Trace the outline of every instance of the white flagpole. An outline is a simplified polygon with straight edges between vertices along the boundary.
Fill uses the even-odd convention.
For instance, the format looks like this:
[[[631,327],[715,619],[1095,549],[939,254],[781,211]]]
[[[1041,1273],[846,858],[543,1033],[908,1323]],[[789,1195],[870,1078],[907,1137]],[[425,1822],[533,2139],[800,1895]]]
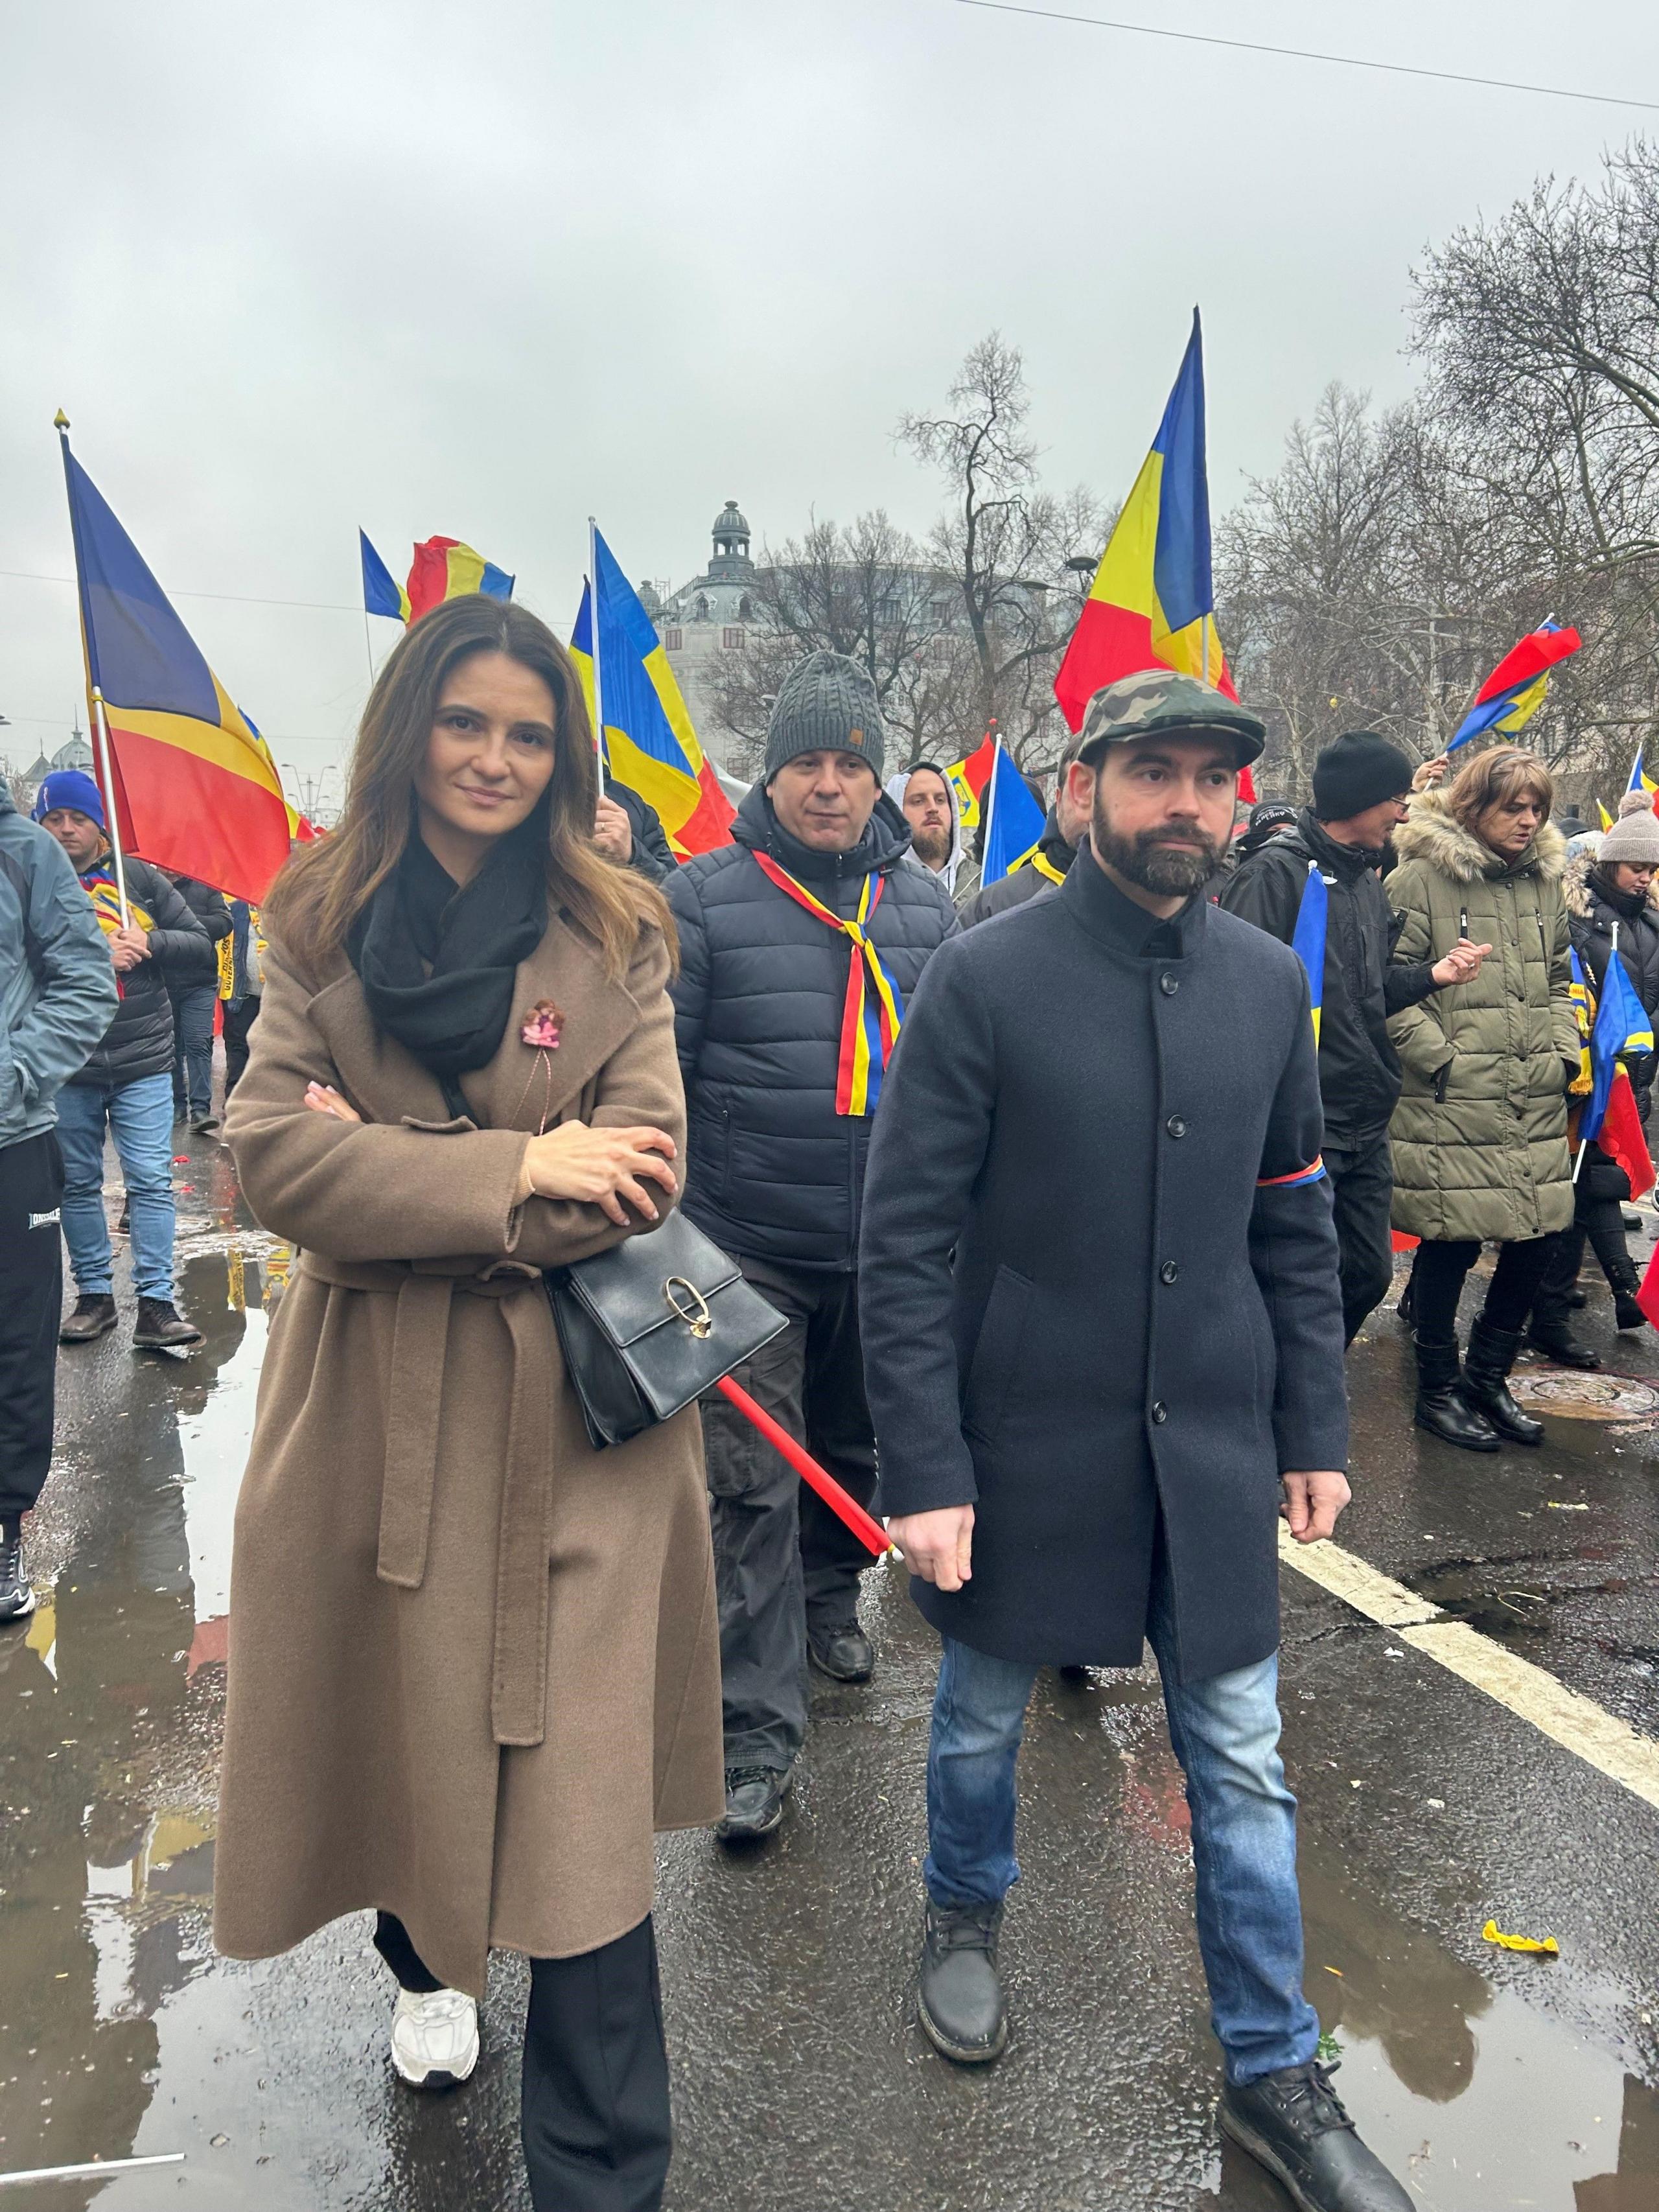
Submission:
[[[1003,747],[1001,732],[999,726],[994,741],[993,762],[986,788],[987,794],[984,821],[983,858],[981,863],[981,881],[984,866],[991,858],[991,838],[994,822],[998,770]]]
[[[603,794],[605,771],[605,724],[600,641],[600,593],[595,517],[588,516],[589,551],[590,638],[594,707],[594,740],[598,758],[599,787]]]
[[[81,556],[80,535],[70,465],[69,420],[60,408],[55,420],[64,463],[76,573],[77,592],[82,617],[83,652],[94,721],[94,757],[98,764],[106,818],[106,830],[110,842],[121,927],[129,927],[131,920],[118,808],[116,804],[110,736],[101,690],[93,678],[91,657],[93,642],[87,621],[83,567]]]

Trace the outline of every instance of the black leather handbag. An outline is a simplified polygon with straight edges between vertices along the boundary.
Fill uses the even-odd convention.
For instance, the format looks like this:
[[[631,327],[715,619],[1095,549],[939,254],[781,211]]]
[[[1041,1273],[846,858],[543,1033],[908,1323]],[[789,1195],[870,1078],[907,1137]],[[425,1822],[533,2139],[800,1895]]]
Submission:
[[[626,1441],[683,1409],[788,1326],[786,1319],[744,1279],[736,1263],[677,1210],[659,1227],[544,1277],[568,1374],[579,1395],[590,1438],[596,1449]]]

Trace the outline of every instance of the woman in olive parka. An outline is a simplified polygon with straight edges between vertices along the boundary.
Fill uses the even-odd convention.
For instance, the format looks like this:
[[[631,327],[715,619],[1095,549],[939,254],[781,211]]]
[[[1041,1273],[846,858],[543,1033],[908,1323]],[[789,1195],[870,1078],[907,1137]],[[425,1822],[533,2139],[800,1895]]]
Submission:
[[[1565,841],[1548,819],[1554,793],[1547,769],[1527,750],[1499,745],[1472,759],[1446,789],[1419,792],[1395,840],[1401,863],[1387,880],[1390,903],[1404,920],[1392,953],[1395,962],[1433,962],[1464,936],[1487,947],[1479,974],[1393,1017],[1388,1026],[1405,1072],[1403,1091],[1391,1123],[1395,1228],[1421,1237],[1413,1291],[1419,1383],[1415,1420],[1448,1442],[1490,1452],[1504,1439],[1536,1444],[1544,1431],[1512,1399],[1506,1382],[1547,1257],[1547,1239],[1573,1217],[1565,1090],[1579,1067],[1578,1033],[1570,996],[1569,924],[1561,888]],[[1498,1262],[1460,1371],[1455,1317],[1464,1280],[1484,1241],[1499,1243]]]

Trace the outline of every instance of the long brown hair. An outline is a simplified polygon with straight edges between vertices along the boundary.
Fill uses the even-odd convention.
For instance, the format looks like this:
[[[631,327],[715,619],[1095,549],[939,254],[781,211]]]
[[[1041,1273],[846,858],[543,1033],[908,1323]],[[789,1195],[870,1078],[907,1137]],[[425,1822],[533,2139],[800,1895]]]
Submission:
[[[1538,798],[1547,820],[1553,805],[1554,788],[1552,774],[1536,755],[1518,746],[1498,745],[1484,751],[1465,764],[1446,792],[1446,809],[1462,827],[1478,834],[1476,824],[1492,807],[1506,803],[1528,790]]]
[[[520,606],[477,593],[448,599],[413,623],[385,663],[365,708],[354,750],[344,808],[332,836],[292,855],[261,910],[269,933],[298,964],[319,975],[338,956],[356,917],[396,866],[410,834],[413,779],[426,751],[444,684],[459,663],[478,652],[498,651],[543,678],[556,708],[554,768],[549,788],[547,873],[550,898],[599,945],[606,973],[615,981],[627,972],[644,924],[661,929],[673,957],[678,944],[666,902],[635,870],[612,866],[592,844],[592,828],[599,787],[592,728],[580,683],[568,653],[542,620]]]

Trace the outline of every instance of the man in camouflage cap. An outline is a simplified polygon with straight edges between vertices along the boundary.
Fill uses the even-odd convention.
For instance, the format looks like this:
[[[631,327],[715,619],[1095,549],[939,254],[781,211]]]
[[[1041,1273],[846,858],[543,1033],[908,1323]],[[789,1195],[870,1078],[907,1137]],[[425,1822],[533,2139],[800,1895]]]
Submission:
[[[921,2021],[939,2050],[961,2064],[994,2061],[1009,2034],[996,1960],[1005,1897],[1015,1881],[1016,1766],[1030,1691],[1043,1665],[1133,1667],[1151,1640],[1192,1813],[1198,1931],[1225,2070],[1218,2123],[1314,2212],[1405,2212],[1410,2201],[1356,2135],[1318,2059],[1319,2021],[1304,1997],[1294,1813],[1277,1748],[1278,1504],[1300,1542],[1329,1534],[1348,1496],[1342,1319],[1307,978],[1293,951],[1212,904],[1206,892],[1231,830],[1239,769],[1262,750],[1262,724],[1214,688],[1161,670],[1124,678],[1091,702],[1066,794],[1091,826],[1062,885],[943,944],[913,993],[872,1139],[859,1271],[866,1382],[880,1450],[882,1504],[942,1649],[928,1760]]]

